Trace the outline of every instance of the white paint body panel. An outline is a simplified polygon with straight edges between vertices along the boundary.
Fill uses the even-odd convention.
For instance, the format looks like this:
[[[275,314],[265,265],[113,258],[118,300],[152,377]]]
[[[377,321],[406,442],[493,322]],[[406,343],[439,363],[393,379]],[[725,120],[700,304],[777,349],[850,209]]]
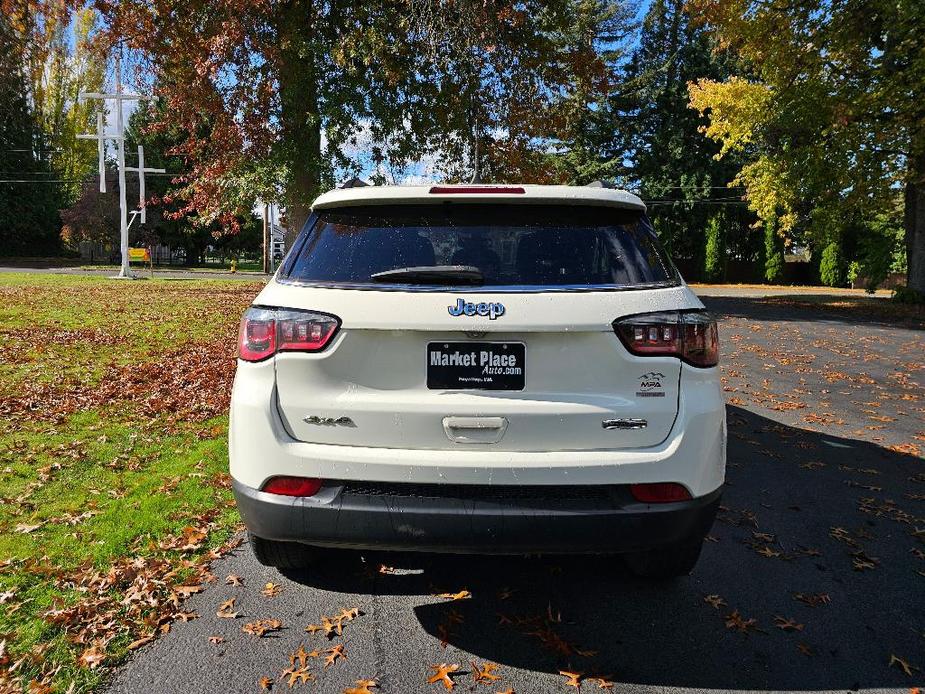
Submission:
[[[343,323],[330,344],[320,353],[285,353],[259,363],[239,362],[232,395],[230,426],[230,472],[237,481],[258,490],[270,476],[291,475],[376,482],[542,485],[680,482],[696,497],[712,492],[723,483],[725,464],[725,410],[716,368],[693,368],[672,357],[631,356],[612,329],[613,320],[635,314],[704,308],[688,286],[630,290],[532,291],[473,289],[340,288],[283,282],[273,278],[255,300],[254,305],[318,311],[338,316]],[[521,341],[526,347],[526,383],[523,391],[429,390],[426,381],[426,344],[440,342]],[[622,191],[557,186],[524,186],[526,194],[464,196],[482,201],[565,202],[645,208],[636,197]],[[440,201],[424,186],[337,190],[320,197],[313,207]],[[503,316],[452,316],[447,309],[459,300],[504,303]],[[641,375],[654,370],[663,375],[664,397],[637,397]],[[604,429],[602,421],[614,418],[644,418],[648,426],[638,429]],[[355,426],[319,425],[317,421],[349,418]]]

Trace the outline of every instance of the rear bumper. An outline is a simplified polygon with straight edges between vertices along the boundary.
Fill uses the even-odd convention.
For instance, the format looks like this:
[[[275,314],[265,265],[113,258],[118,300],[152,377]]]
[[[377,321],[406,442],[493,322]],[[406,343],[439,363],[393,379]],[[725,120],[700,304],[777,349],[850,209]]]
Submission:
[[[621,553],[690,541],[701,541],[712,525],[720,502],[722,488],[688,501],[655,505],[635,502],[626,486],[521,488],[454,485],[390,485],[339,484],[325,489],[315,498],[292,498],[264,493],[233,480],[233,491],[242,517],[249,532],[264,539],[297,542],[318,546],[344,548],[499,554],[548,553]]]
[[[678,413],[673,429],[665,441],[656,446],[634,448],[566,450],[554,446],[542,451],[498,451],[493,444],[449,444],[447,448],[418,448],[411,439],[401,448],[382,448],[363,444],[362,430],[358,428],[356,445],[338,445],[297,441],[286,428],[278,412],[274,360],[256,363],[239,362],[231,399],[229,433],[230,476],[253,489],[261,489],[269,477],[279,475],[315,477],[327,480],[349,480],[403,483],[479,485],[608,485],[673,481],[684,485],[694,497],[704,496],[723,485],[726,455],[725,409],[716,369],[697,369],[684,364]],[[478,416],[495,416],[489,396]],[[451,409],[446,414],[461,414]]]

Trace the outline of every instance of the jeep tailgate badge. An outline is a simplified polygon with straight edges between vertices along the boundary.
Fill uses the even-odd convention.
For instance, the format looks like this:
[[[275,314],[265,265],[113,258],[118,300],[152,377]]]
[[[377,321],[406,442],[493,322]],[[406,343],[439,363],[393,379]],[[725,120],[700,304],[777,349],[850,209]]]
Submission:
[[[455,317],[463,315],[468,316],[488,316],[491,321],[505,314],[505,309],[504,305],[498,302],[483,302],[477,303],[467,302],[463,299],[459,298],[455,306],[448,306],[448,311],[450,315]]]

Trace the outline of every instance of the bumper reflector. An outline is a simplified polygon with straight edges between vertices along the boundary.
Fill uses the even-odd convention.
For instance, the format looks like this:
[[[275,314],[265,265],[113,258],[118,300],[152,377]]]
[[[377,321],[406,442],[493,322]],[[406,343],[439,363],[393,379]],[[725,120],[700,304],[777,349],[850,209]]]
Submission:
[[[308,478],[289,476],[276,476],[267,481],[262,488],[262,492],[294,497],[307,497],[315,495],[321,488],[323,483],[321,479],[315,478]]]
[[[692,498],[689,492],[683,485],[676,483],[647,483],[643,484],[636,484],[630,485],[632,495],[638,501],[644,503],[668,503],[689,500]]]

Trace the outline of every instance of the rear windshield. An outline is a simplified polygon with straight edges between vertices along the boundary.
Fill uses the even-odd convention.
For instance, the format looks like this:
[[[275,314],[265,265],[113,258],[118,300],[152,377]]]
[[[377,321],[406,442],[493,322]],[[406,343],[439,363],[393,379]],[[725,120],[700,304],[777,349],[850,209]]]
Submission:
[[[453,268],[466,268],[467,280],[458,284],[522,288],[585,288],[592,287],[625,288],[678,284],[678,274],[656,238],[647,217],[641,212],[610,207],[447,203],[432,205],[386,205],[320,210],[305,230],[281,274],[283,278],[306,283],[387,286],[454,286]],[[416,273],[389,272],[408,268],[425,269]]]

